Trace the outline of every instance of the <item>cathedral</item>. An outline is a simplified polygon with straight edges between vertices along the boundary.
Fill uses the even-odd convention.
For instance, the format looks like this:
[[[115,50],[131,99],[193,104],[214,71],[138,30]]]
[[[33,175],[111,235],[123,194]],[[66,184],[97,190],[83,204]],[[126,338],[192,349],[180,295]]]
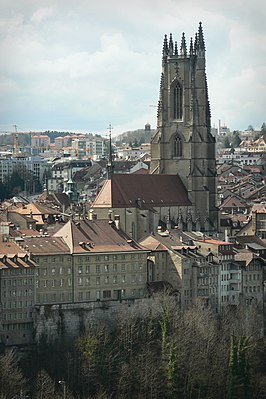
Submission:
[[[151,166],[149,175],[118,175],[109,173],[109,178],[98,195],[93,205],[93,209],[101,217],[111,217],[111,213],[118,215],[121,222],[121,227],[135,239],[139,239],[155,230],[161,224],[169,227],[176,226],[182,230],[199,231],[205,232],[210,234],[216,232],[218,227],[218,211],[216,207],[216,184],[215,139],[211,133],[210,110],[206,72],[205,43],[201,22],[194,40],[191,38],[188,48],[184,32],[182,36],[180,46],[173,39],[172,35],[164,37],[162,56],[162,69],[157,117],[157,130],[151,141]]]

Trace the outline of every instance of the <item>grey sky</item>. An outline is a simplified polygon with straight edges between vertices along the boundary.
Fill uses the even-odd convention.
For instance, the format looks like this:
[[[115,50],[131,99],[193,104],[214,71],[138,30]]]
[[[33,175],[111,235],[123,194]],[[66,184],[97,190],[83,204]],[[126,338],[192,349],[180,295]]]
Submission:
[[[99,132],[105,134],[110,122],[114,127],[114,134],[143,127],[146,122],[156,127],[156,108],[150,105],[157,105],[161,68],[161,53],[164,34],[171,32],[179,45],[182,32],[186,33],[187,44],[197,30],[199,21],[203,23],[207,54],[207,72],[213,125],[218,125],[218,118],[232,129],[245,129],[250,124],[259,128],[265,120],[266,74],[266,3],[262,0],[220,0],[183,1],[177,0],[74,0],[0,0],[0,131],[12,131],[15,123],[21,131],[48,129]]]

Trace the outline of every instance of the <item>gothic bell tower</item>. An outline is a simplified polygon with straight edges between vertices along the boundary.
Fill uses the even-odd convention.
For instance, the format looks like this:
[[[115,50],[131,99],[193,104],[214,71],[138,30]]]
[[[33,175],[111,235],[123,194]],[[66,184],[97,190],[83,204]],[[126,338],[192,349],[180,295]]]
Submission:
[[[182,34],[179,52],[177,42],[173,42],[172,33],[168,39],[166,34],[163,42],[162,69],[157,117],[157,130],[151,142],[151,174],[179,174],[188,192],[191,201],[193,205],[192,209],[194,224],[200,225],[201,231],[217,231],[216,185],[215,144],[215,139],[211,134],[210,111],[206,73],[205,44],[201,22],[194,40],[191,37],[189,49],[187,49],[185,34]]]

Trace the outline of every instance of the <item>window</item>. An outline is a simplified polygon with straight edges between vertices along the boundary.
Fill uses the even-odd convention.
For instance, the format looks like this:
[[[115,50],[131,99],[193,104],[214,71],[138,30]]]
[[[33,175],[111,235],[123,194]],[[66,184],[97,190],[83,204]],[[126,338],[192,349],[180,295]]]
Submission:
[[[90,298],[90,291],[87,291],[85,295],[86,295],[86,299],[89,300]]]
[[[111,290],[104,290],[103,293],[103,299],[110,299],[111,297]]]
[[[125,264],[122,264],[121,269],[122,272],[125,272]]]
[[[109,276],[105,276],[105,284],[109,284]]]
[[[86,265],[86,272],[87,274],[90,273],[90,265]]]
[[[96,273],[98,273],[99,275],[100,271],[100,265],[96,265]]]
[[[116,272],[117,272],[117,264],[114,264],[113,267],[113,271]]]
[[[177,134],[177,136],[176,134],[173,140],[173,157],[178,157],[182,156],[182,141],[181,137]]]
[[[90,277],[86,277],[85,279],[85,283],[87,286],[90,285]]]
[[[82,277],[79,277],[78,280],[78,285],[82,285]]]
[[[78,268],[78,274],[81,274],[82,272],[82,266],[81,264]]]
[[[172,85],[171,89],[171,93],[172,111],[172,115],[173,119],[182,119],[183,115],[183,92],[182,85],[180,84],[181,83],[177,81]]]
[[[109,272],[109,265],[105,265],[105,266],[104,269],[105,267],[105,272]]]
[[[113,284],[117,284],[117,276],[113,276]]]
[[[100,276],[97,276],[96,279],[96,285],[100,285]]]

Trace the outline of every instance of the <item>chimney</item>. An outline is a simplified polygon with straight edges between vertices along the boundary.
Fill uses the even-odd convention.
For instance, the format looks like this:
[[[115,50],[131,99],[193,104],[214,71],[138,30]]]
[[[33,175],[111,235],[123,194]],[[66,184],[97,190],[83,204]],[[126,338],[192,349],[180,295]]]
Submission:
[[[115,221],[114,219],[116,227],[119,231],[120,227],[120,215],[114,215],[114,216]]]

